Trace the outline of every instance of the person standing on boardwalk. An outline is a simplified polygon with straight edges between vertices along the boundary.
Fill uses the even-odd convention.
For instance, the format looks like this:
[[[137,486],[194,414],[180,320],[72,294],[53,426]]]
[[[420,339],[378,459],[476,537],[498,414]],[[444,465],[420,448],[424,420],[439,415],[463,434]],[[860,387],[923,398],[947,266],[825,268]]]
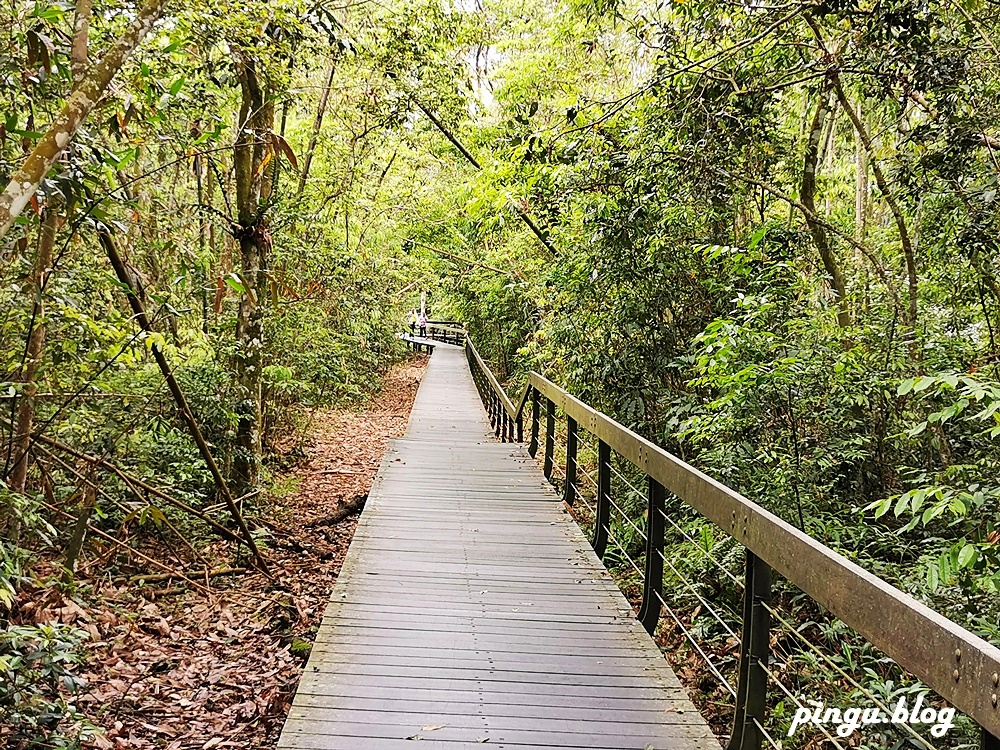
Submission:
[[[411,308],[408,318],[409,326],[411,331],[411,335],[415,335],[418,321],[418,316],[415,308]]]
[[[418,324],[420,329],[420,333],[421,337],[426,337],[427,333],[427,329],[428,319],[426,313],[422,311],[418,318]]]

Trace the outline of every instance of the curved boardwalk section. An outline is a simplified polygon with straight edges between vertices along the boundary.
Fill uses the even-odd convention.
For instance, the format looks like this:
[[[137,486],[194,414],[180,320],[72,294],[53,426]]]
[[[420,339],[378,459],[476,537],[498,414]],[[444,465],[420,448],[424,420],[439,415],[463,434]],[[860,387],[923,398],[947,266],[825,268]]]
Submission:
[[[495,441],[460,348],[438,344],[418,393],[405,437],[392,442],[377,476],[279,742],[283,749],[374,750],[493,747],[510,748],[601,748],[610,750],[720,747],[580,531],[522,447]]]

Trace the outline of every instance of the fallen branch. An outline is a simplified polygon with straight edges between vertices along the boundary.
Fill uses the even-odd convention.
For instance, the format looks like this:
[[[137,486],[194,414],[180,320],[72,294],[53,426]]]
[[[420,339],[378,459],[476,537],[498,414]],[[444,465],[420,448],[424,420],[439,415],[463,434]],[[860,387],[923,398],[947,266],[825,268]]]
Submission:
[[[35,434],[35,440],[39,442],[106,469],[117,475],[125,484],[133,486],[133,490],[137,487],[148,493],[201,520],[207,524],[221,536],[230,541],[242,543],[241,537],[212,519],[202,512],[171,496],[136,477],[129,474],[116,465],[107,460],[87,453],[55,439],[41,434]],[[0,419],[0,425],[6,420]]]
[[[447,139],[456,147],[466,160],[478,170],[482,171],[482,166],[471,153],[431,110],[426,108],[411,92],[410,96],[415,105],[421,110]],[[543,246],[550,252],[553,257],[558,257],[559,253],[545,233],[541,230],[526,210],[517,204],[514,199],[508,196],[509,204],[521,220],[531,231]]]
[[[141,589],[139,593],[145,598],[153,600],[159,597],[164,596],[180,595],[187,592],[186,588],[178,586],[179,587],[174,587],[155,589]]]
[[[78,482],[89,486],[125,514],[126,519],[135,511],[123,505],[105,491],[94,481],[86,477],[66,462],[51,452],[36,444],[36,449],[60,466],[66,471],[77,478]],[[207,565],[208,564],[187,538],[167,519],[163,518],[164,523],[193,554],[197,558]],[[127,486],[138,496],[135,487],[126,482]],[[90,462],[92,466],[97,466],[96,462]]]
[[[210,449],[159,344],[154,342],[151,348],[151,353],[165,379],[176,404],[178,413],[190,432],[212,476],[217,489],[227,507],[230,514],[236,522],[257,566],[265,575],[270,576],[270,571],[214,459]],[[135,290],[135,283],[128,267],[123,260],[113,239],[107,231],[100,231],[99,239],[119,280],[127,288],[126,298],[140,327],[148,333],[153,333],[153,328],[139,295]]]
[[[364,509],[368,494],[366,493],[361,495],[356,496],[349,501],[338,506],[337,508],[331,515],[315,519],[307,523],[307,527],[328,526],[334,525],[353,515],[359,513]]]
[[[190,579],[182,573],[172,569],[167,565],[146,555],[116,539],[112,536],[88,523],[87,528],[89,532],[94,534],[117,546],[125,549],[130,553],[134,554],[149,563],[169,573],[174,577],[183,580],[207,594],[212,595],[211,589]],[[40,504],[52,512],[70,519],[76,521],[78,517],[44,501],[40,501]]]
[[[120,576],[113,579],[113,583],[127,583],[131,584],[141,582],[151,583],[171,580],[177,578],[178,574],[168,573],[158,573],[145,575],[141,574],[130,576]],[[242,574],[246,572],[248,568],[241,567],[237,568],[221,568],[213,570],[197,571],[184,571],[184,575],[190,576],[192,578],[212,578],[227,575],[233,575]]]
[[[514,275],[514,272],[509,271],[505,271],[496,267],[485,264],[460,255],[431,246],[412,239],[410,240],[415,245],[448,258],[460,261],[473,266],[482,268],[508,277]],[[527,280],[519,273],[515,274],[523,281]]]

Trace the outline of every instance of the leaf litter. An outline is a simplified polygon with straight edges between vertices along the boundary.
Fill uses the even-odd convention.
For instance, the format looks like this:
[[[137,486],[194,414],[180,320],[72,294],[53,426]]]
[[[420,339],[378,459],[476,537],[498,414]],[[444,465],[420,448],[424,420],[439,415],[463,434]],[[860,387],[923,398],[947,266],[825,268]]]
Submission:
[[[274,486],[293,487],[285,497],[273,497],[253,522],[268,529],[266,556],[275,576],[273,583],[256,570],[200,578],[198,582],[211,588],[211,596],[179,585],[176,579],[161,588],[97,579],[85,581],[74,597],[42,588],[23,591],[18,610],[21,622],[66,622],[90,633],[87,666],[81,675],[88,684],[75,703],[104,733],[87,746],[107,750],[134,748],[184,750],[220,748],[274,748],[323,613],[357,524],[357,514],[330,524],[339,506],[359,505],[371,485],[390,438],[402,436],[427,359],[422,355],[392,368],[385,377],[382,390],[362,407],[321,410],[313,414],[313,429],[305,460]],[[206,559],[218,562],[230,558],[225,542],[212,542],[200,551]]]

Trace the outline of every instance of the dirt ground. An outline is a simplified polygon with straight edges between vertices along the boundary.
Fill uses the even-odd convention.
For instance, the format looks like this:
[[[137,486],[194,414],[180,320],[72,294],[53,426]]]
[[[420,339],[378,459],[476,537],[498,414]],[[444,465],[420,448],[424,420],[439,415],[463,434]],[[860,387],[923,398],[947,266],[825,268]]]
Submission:
[[[39,622],[57,619],[90,632],[89,662],[83,673],[89,685],[76,704],[107,732],[93,744],[99,748],[155,748],[173,750],[196,748],[274,748],[331,589],[338,575],[357,522],[356,514],[334,524],[329,520],[339,507],[366,495],[390,439],[402,435],[427,358],[421,356],[389,371],[381,393],[360,408],[317,412],[305,460],[274,484],[277,497],[268,498],[269,517],[256,520],[270,531],[263,539],[274,580],[254,570],[199,579],[200,588],[165,578],[140,586],[133,582],[91,582],[93,588],[73,597],[63,596],[57,601],[25,602],[21,612]],[[221,543],[199,551],[217,566],[227,567],[231,552]]]

